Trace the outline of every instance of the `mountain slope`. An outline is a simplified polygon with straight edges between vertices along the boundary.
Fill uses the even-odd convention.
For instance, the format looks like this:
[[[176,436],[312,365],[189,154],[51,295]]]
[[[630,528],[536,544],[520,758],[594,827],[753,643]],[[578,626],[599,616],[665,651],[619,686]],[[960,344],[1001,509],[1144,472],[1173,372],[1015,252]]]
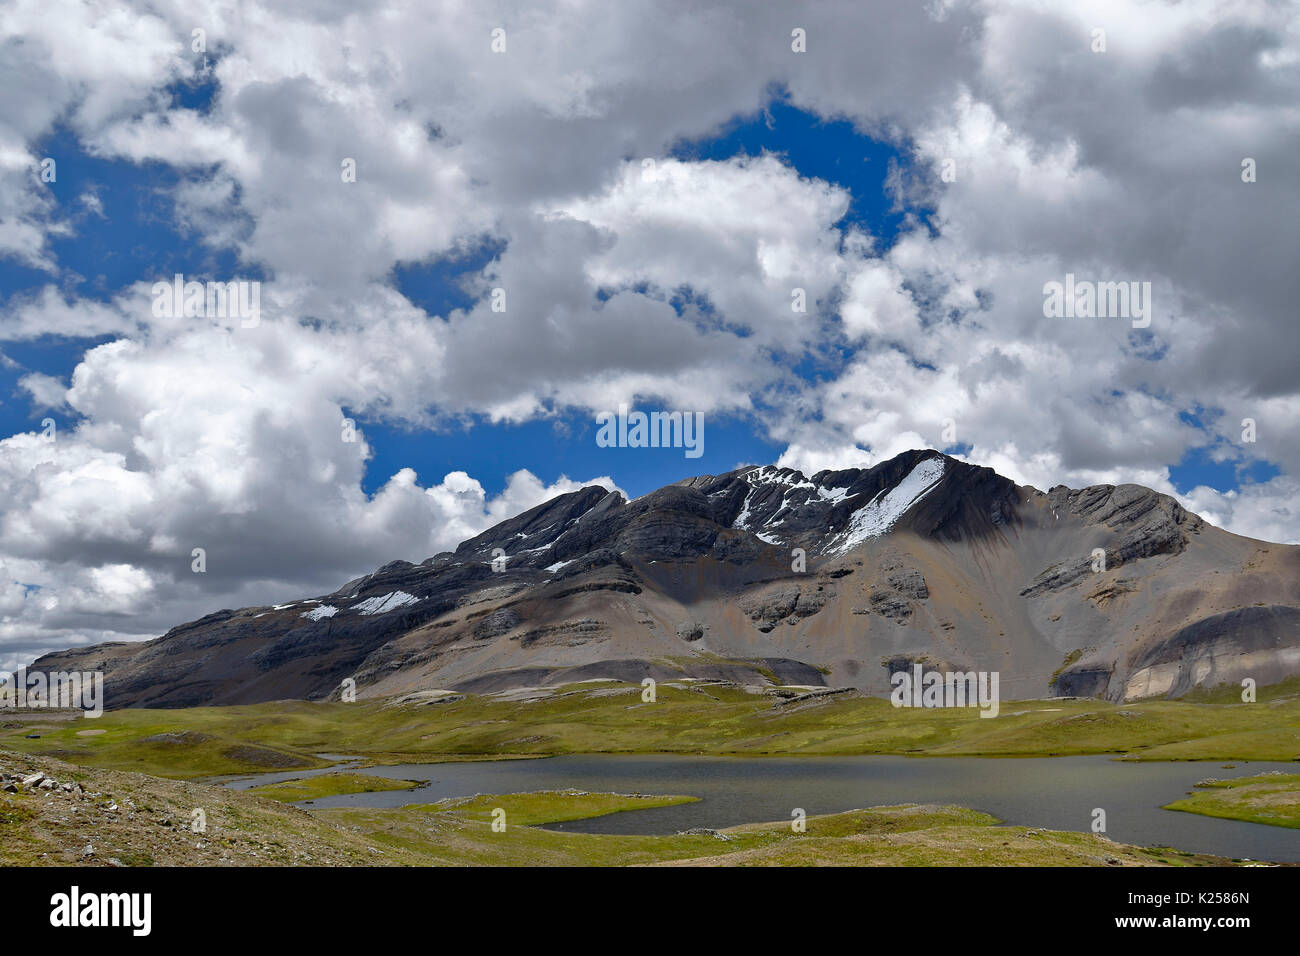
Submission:
[[[1169,693],[1251,677],[1263,685],[1300,671],[1300,548],[1245,539],[1214,528],[1167,496],[1133,484],[1039,491],[929,449],[905,453],[872,468],[803,474],[770,466],[691,478],[631,501],[597,486],[559,496],[417,565],[397,560],[326,595],[285,605],[218,611],[147,643],[102,645],[46,655],[33,670],[104,670],[109,706],[184,706],[336,695],[344,678],[354,678],[363,697],[441,688],[484,691],[602,677],[630,680],[692,677],[856,687],[868,693],[887,693],[891,671],[921,660],[934,668],[999,671],[1004,698],[1095,694],[1113,699]]]

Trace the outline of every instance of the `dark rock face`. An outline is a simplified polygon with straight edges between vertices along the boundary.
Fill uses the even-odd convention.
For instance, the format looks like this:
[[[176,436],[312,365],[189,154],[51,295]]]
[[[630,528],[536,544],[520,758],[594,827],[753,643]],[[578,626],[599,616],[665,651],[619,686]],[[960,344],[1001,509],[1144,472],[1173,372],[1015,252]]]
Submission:
[[[676,630],[677,636],[682,640],[690,642],[701,640],[707,631],[705,625],[693,621],[688,623],[679,624]]]
[[[554,645],[559,644],[579,644],[599,640],[605,630],[604,625],[598,620],[586,618],[532,629],[520,635],[518,639],[521,646],[526,647],[541,643]]]
[[[1186,546],[1189,535],[1200,533],[1204,523],[1200,517],[1188,512],[1173,498],[1137,485],[1103,486],[1074,490],[1059,486],[1048,493],[1048,504],[1055,514],[1072,516],[1096,525],[1104,525],[1120,532],[1119,544],[1105,550],[1105,567],[1112,569],[1140,559],[1165,554],[1178,554]],[[1023,596],[1030,597],[1071,586],[1090,572],[1093,566],[1091,555],[1082,555],[1045,569],[1021,592]]]
[[[866,469],[823,471],[811,476],[772,466],[690,478],[631,501],[597,486],[558,496],[418,564],[396,560],[321,597],[276,606],[217,611],[139,645],[115,644],[45,655],[31,670],[103,670],[108,706],[174,707],[294,698],[323,699],[336,694],[343,678],[355,677],[360,688],[490,647],[482,672],[457,673],[449,686],[463,690],[611,676],[664,679],[684,676],[676,660],[692,660],[690,677],[762,683],[766,667],[791,683],[823,686],[820,651],[803,632],[825,635],[832,627],[880,628],[888,651],[925,644],[924,626],[942,630],[941,646],[986,640],[987,634],[963,634],[981,615],[938,605],[952,596],[947,570],[935,574],[897,541],[927,541],[949,561],[983,564],[1015,549],[1019,536],[1035,534],[1044,514],[1106,542],[1109,568],[1180,556],[1205,525],[1168,497],[1135,485],[1053,489],[1046,495],[931,450],[917,450]],[[1225,647],[1246,629],[1281,637],[1297,609],[1279,606],[1270,617],[1257,612],[1197,626],[1117,667],[1126,673],[1193,657],[1200,646]],[[1027,582],[1020,576],[1007,586],[1025,602],[1063,600],[1092,568],[1088,554],[1052,554],[1054,562]],[[1060,673],[1057,694],[1113,693],[1118,668],[1084,660]],[[623,628],[651,636],[646,660],[629,659],[637,652],[602,614],[623,607]],[[714,645],[742,639],[754,644],[742,663],[720,663]],[[880,669],[840,650],[833,662],[849,676]],[[1092,612],[1139,587],[1127,581],[1093,597]],[[797,646],[805,661],[771,657]],[[708,617],[719,603],[738,615]],[[651,613],[656,601],[674,610]],[[1059,648],[1043,656],[1060,661]]]
[[[911,605],[899,594],[890,590],[877,590],[872,592],[869,599],[872,611],[898,623],[903,623],[912,613]]]
[[[1056,695],[1064,697],[1097,697],[1104,696],[1110,683],[1113,671],[1110,667],[1087,666],[1076,668],[1067,668],[1058,675],[1055,684]]]
[[[926,653],[906,653],[893,655],[882,663],[892,680],[894,674],[901,672],[914,673],[914,667],[920,665],[924,671],[955,672],[968,672],[972,669],[969,664]]]
[[[571,539],[578,544],[588,535],[576,527],[583,516],[589,516],[587,530],[592,526],[592,512],[602,500],[612,495],[604,489],[592,486],[556,498],[497,525],[459,545],[454,554],[456,560],[463,561],[473,560],[491,561],[494,550],[500,548],[507,557],[554,545],[559,539],[573,531]],[[579,547],[575,553],[583,553],[593,549]]]
[[[929,596],[929,591],[923,576],[916,569],[900,569],[889,576],[888,581],[891,587],[896,591],[913,600],[926,600]]]
[[[926,495],[910,520],[912,529],[920,534],[950,541],[995,537],[1017,523],[1020,494],[1016,485],[987,467],[966,466],[950,469],[936,494]]]
[[[691,668],[690,676],[673,663],[638,660],[610,659],[574,667],[514,669],[487,673],[456,683],[453,689],[467,693],[488,693],[520,687],[550,687],[586,680],[609,679],[638,684],[648,677],[659,683],[667,683],[689,676],[697,680],[743,684],[764,684],[769,673],[781,684],[820,687],[825,687],[824,676],[816,669],[800,661],[782,658],[763,658],[747,663],[705,663]]]
[[[1018,486],[989,469],[964,464],[932,450],[908,451],[873,468],[818,472],[810,479],[791,469],[768,466],[706,479],[695,479],[689,484],[712,501],[715,520],[728,526],[761,532],[768,541],[807,548],[811,554],[831,547],[850,524],[854,513],[895,489],[926,462],[942,461],[944,471],[938,483],[899,515],[897,525],[925,536],[955,541],[997,535],[1015,522],[1021,498]]]
[[[516,611],[510,608],[503,608],[484,617],[474,628],[475,637],[481,639],[488,639],[500,636],[509,632],[521,624],[522,620]]]
[[[1237,650],[1244,652],[1274,649],[1300,643],[1300,609],[1292,607],[1264,606],[1237,609],[1200,620],[1179,630],[1163,641],[1142,651],[1130,664],[1134,669],[1202,655],[1214,649],[1216,644],[1226,639],[1232,640]]]
[[[741,602],[741,607],[758,626],[759,630],[765,633],[772,630],[777,624],[787,620],[796,620],[816,614],[825,606],[826,596],[821,586],[814,583],[780,585],[774,590],[768,590],[753,598]]]
[[[1136,653],[1127,668],[1130,674],[1173,672],[1171,681],[1161,680],[1157,689],[1169,697],[1182,696],[1202,681],[1210,684],[1229,683],[1236,685],[1242,677],[1249,677],[1259,684],[1271,683],[1288,675],[1291,669],[1286,661],[1300,656],[1300,607],[1270,605],[1240,608],[1207,617],[1181,628],[1167,638]],[[1112,687],[1111,696],[1119,696]]]
[[[1300,608],[1281,605],[1259,605],[1207,615],[1158,640],[1142,644],[1120,660],[1106,661],[1090,656],[1064,667],[1055,679],[1055,693],[1059,696],[1102,697],[1117,701],[1134,697],[1179,697],[1198,686],[1240,686],[1241,678],[1251,678],[1259,687],[1294,675],[1296,661],[1300,661]]]

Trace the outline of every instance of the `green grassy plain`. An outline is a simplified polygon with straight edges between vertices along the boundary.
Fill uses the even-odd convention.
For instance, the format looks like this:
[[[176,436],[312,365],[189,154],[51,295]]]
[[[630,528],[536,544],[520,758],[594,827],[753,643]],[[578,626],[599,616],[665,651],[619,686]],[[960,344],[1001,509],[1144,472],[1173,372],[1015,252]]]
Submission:
[[[896,709],[886,700],[845,695],[785,705],[731,686],[659,687],[656,703],[642,703],[638,688],[608,683],[570,685],[539,701],[523,702],[473,695],[438,704],[276,702],[230,707],[111,711],[96,720],[44,712],[0,711],[0,748],[103,769],[133,770],[176,779],[196,779],[214,775],[326,767],[320,753],[360,755],[373,764],[538,756],[575,753],[659,753],[763,755],[897,754],[939,756],[1036,756],[1109,753],[1142,760],[1300,760],[1300,679],[1261,690],[1257,703],[1241,703],[1234,689],[1178,701],[1154,700],[1116,704],[1092,700],[1005,701],[997,719],[980,718],[978,709]]]
[[[794,833],[788,821],[748,825],[709,832],[654,836],[570,833],[539,829],[541,824],[637,808],[657,799],[681,803],[684,798],[651,798],[620,795],[551,793],[486,796],[394,810],[345,809],[316,811],[320,818],[362,834],[371,844],[399,853],[428,853],[438,865],[610,866],[615,865],[806,866],[822,865],[889,866],[1182,866],[1223,865],[1232,861],[1162,848],[1141,848],[1114,843],[1097,835],[1002,826],[988,814],[953,806],[913,805],[873,808],[807,818],[805,832]],[[502,832],[491,831],[490,812],[497,806],[506,811],[507,828]]]
[[[384,777],[346,772],[340,772],[283,781],[249,788],[248,792],[277,801],[291,803],[337,795],[413,789],[419,785],[419,781],[397,780]]]
[[[1282,774],[1270,773],[1224,781],[1203,781],[1196,785],[1200,791],[1185,799],[1166,805],[1165,809],[1190,812],[1215,817],[1300,829],[1300,774]]]

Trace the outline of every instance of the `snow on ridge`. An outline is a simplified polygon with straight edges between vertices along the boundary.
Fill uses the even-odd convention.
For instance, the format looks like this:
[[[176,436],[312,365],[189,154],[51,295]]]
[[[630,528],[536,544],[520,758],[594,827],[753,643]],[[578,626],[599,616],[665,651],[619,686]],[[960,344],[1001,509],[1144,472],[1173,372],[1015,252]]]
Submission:
[[[776,524],[784,524],[788,516],[777,519],[789,506],[789,493],[795,489],[806,488],[813,490],[824,499],[828,495],[810,480],[794,481],[787,476],[777,475],[778,469],[768,464],[745,474],[745,478],[751,487],[745,498],[742,510],[730,526],[735,529],[754,531],[747,526],[752,516],[750,506],[758,484],[770,486],[774,484],[783,488],[781,503],[771,512],[770,522]],[[770,540],[762,534],[758,534],[765,541]]]
[[[364,615],[371,615],[385,613],[417,602],[421,599],[401,590],[365,599],[355,605],[350,609]]]
[[[305,617],[313,621],[317,621],[331,617],[338,613],[338,608],[330,605],[321,605],[303,613],[299,617]]]
[[[744,478],[752,484],[755,478],[766,484],[772,484],[781,485],[789,489],[800,488],[816,489],[816,485],[800,472],[795,469],[782,469],[772,465],[766,465],[745,474]],[[792,476],[779,474],[783,470],[790,471],[799,476],[802,480],[795,481]]]
[[[816,490],[820,498],[825,501],[833,504],[841,502],[847,498],[849,489],[852,485],[851,481],[850,483],[840,487],[833,488],[823,488],[818,486]]]
[[[549,550],[554,545],[549,543],[537,547],[519,550],[508,556],[510,558],[514,558],[521,555],[532,554]],[[485,563],[492,564],[492,559]]]
[[[746,526],[750,516],[750,502],[754,493],[752,487],[746,496],[741,513],[737,517],[732,523],[732,528],[744,530],[748,530]]]
[[[752,530],[747,526],[751,516],[750,504],[759,485],[778,485],[784,488],[781,505],[773,512],[774,516],[787,506],[789,490],[805,487],[816,490],[816,486],[808,480],[794,481],[788,476],[780,475],[777,466],[765,465],[745,473],[743,477],[750,486],[741,511],[731,525],[733,529]]]
[[[565,561],[557,562],[548,566],[544,570],[547,572],[554,573],[566,566],[573,563],[577,558]]]
[[[889,531],[899,518],[937,486],[944,473],[945,465],[943,458],[937,456],[918,463],[907,476],[893,488],[876,496],[871,502],[855,511],[841,543],[831,549],[831,553],[842,553],[851,549],[867,539],[877,537]]]

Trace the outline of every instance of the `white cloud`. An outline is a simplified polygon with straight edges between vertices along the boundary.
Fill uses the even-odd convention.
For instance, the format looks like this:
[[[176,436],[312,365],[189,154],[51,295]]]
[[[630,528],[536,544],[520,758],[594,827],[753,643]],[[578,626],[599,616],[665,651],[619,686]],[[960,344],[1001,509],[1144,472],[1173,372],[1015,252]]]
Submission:
[[[51,409],[56,410],[65,406],[66,385],[55,377],[39,372],[32,372],[21,377],[18,382],[19,387],[28,392],[32,399],[33,407],[38,410]]]
[[[1266,483],[1246,485],[1235,491],[1222,492],[1200,485],[1179,498],[1184,505],[1217,526],[1228,528],[1238,534],[1267,541],[1276,541],[1300,545],[1300,485],[1291,477],[1281,476]]]

